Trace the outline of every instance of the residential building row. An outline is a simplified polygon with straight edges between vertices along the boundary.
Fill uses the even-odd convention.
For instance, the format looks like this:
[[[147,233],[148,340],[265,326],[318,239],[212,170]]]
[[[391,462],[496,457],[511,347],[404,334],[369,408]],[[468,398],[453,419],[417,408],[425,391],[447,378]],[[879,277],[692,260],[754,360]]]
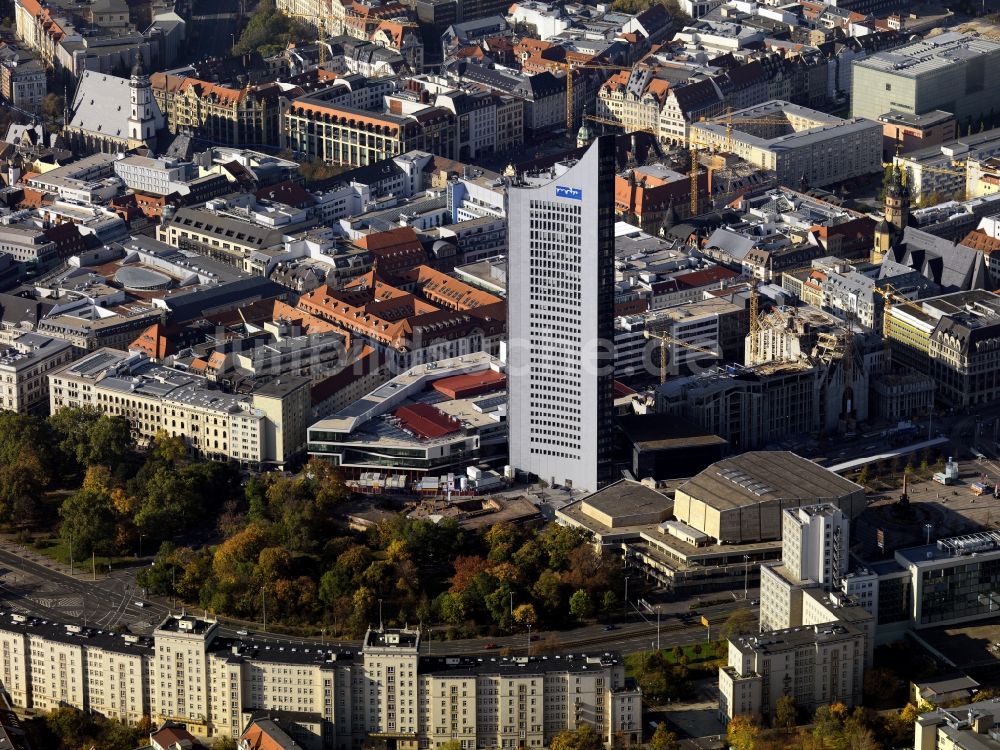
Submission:
[[[641,738],[641,692],[625,678],[623,661],[615,654],[475,658],[426,655],[417,630],[369,629],[359,650],[226,636],[216,621],[186,614],[168,615],[149,637],[117,633],[7,613],[0,615],[0,648],[3,652],[2,679],[14,706],[38,711],[70,706],[135,724],[147,715],[157,724],[166,721],[182,723],[196,738],[239,737],[247,723],[261,712],[273,712],[306,750],[361,748],[374,738],[391,737],[407,748],[436,748],[456,739],[469,748],[546,747],[557,733],[584,725],[594,727],[608,748],[620,736],[633,743]]]

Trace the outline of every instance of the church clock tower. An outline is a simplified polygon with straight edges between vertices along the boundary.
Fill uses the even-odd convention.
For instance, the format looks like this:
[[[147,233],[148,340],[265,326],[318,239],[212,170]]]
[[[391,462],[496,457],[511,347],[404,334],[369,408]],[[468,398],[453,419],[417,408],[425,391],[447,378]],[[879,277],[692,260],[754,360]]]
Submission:
[[[137,60],[131,74],[129,85],[130,89],[130,115],[128,119],[128,135],[130,140],[139,141],[150,147],[154,147],[156,138],[153,97],[150,80],[143,67],[141,54]]]
[[[909,188],[905,183],[903,169],[897,165],[891,168],[891,178],[885,191],[884,204],[884,219],[880,221],[876,227],[874,235],[874,245],[871,259],[873,263],[881,263],[892,246],[900,241],[909,218],[909,201],[910,197]]]

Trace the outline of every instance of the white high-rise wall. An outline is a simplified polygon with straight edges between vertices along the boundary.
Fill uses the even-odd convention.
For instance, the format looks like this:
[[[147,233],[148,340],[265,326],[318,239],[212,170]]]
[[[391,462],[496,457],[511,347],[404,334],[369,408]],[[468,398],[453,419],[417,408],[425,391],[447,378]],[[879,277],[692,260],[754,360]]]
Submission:
[[[610,451],[613,400],[614,188],[615,157],[613,137],[601,137],[573,164],[559,164],[541,174],[525,174],[512,184],[508,194],[509,237],[508,290],[508,356],[510,461],[514,468],[553,483],[594,491],[610,480]]]
[[[782,545],[782,558],[785,567],[797,581],[813,580],[827,590],[835,588],[848,570],[849,518],[833,504],[821,504],[786,510],[783,514]]]

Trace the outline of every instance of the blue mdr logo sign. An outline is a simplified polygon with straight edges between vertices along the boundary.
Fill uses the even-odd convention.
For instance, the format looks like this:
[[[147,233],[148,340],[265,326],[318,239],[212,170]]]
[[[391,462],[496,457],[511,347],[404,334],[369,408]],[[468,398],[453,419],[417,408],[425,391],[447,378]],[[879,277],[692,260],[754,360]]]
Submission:
[[[582,189],[570,187],[560,186],[556,185],[556,198],[564,198],[572,200],[581,201],[583,196],[583,193]]]

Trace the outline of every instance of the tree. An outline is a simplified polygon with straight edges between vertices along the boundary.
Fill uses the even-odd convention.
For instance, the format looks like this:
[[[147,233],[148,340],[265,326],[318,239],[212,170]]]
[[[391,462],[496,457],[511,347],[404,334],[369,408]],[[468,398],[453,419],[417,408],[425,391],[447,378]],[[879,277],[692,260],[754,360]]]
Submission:
[[[114,509],[109,494],[98,489],[89,489],[83,488],[63,502],[59,512],[62,519],[60,534],[72,547],[71,552],[78,558],[89,555],[93,552],[107,549],[114,537],[115,523]]]
[[[732,750],[755,750],[760,731],[753,717],[745,715],[736,715],[730,721],[727,728],[727,739]]]
[[[665,722],[659,722],[649,744],[650,750],[678,750],[679,745],[677,735],[668,729]]]
[[[240,55],[258,51],[265,57],[286,47],[288,43],[302,41],[313,38],[314,34],[305,23],[296,18],[291,18],[281,11],[277,11],[273,0],[261,0],[246,26],[233,50],[234,54]]]
[[[579,589],[570,597],[569,604],[570,611],[573,616],[581,620],[589,619],[593,614],[594,610],[593,603],[589,593],[583,589]]]
[[[441,618],[446,622],[452,625],[459,625],[466,621],[467,613],[463,599],[459,596],[453,593],[445,592],[438,599],[438,608]]]
[[[513,616],[515,621],[526,627],[533,627],[538,622],[537,614],[533,605],[529,603],[519,605],[515,608]]]
[[[775,708],[775,727],[790,730],[796,726],[797,722],[797,712],[793,697],[790,695],[785,695],[778,699]]]
[[[477,575],[489,568],[489,563],[484,558],[477,556],[466,556],[458,555],[453,562],[454,574],[451,579],[450,592],[460,594],[467,590]]]
[[[532,588],[532,593],[536,600],[545,608],[551,612],[555,612],[561,609],[563,598],[563,588],[561,580],[558,574],[552,570],[546,569],[541,574]]]
[[[879,667],[865,669],[863,683],[864,705],[875,707],[882,705],[899,705],[890,703],[897,692],[899,687],[899,679],[891,670]]]
[[[549,746],[550,750],[603,750],[604,745],[601,737],[591,725],[584,724],[573,730],[566,730],[555,735],[551,740]]]
[[[213,741],[212,750],[238,750],[238,745],[236,739],[231,737],[221,737]]]
[[[736,637],[754,632],[757,628],[757,620],[752,610],[748,609],[738,609],[731,613],[722,626],[722,636],[726,639],[731,639]]]
[[[53,119],[57,120],[63,117],[64,113],[64,105],[63,98],[53,93],[49,93],[44,98],[42,104],[42,112],[45,117],[49,119]]]

